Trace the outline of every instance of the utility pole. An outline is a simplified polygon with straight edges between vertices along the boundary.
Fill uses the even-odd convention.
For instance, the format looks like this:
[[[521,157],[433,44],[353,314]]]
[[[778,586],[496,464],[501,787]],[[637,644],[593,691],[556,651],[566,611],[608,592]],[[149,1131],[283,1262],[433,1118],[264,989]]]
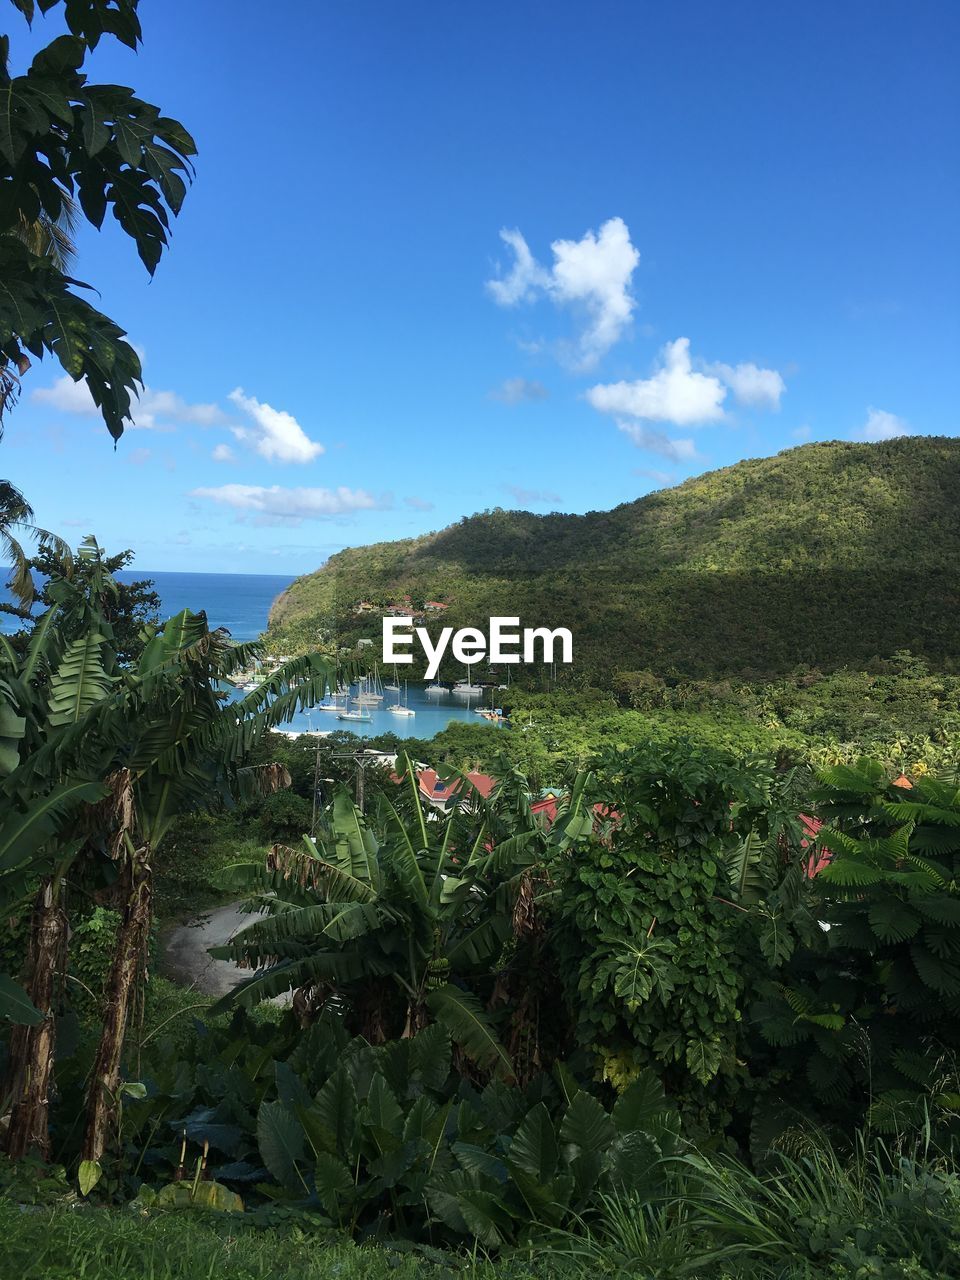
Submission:
[[[320,746],[315,747],[315,763],[313,785],[312,815],[310,832],[311,838],[316,836],[317,821],[321,800],[321,782],[333,785],[335,780],[329,777],[321,778],[319,774],[320,762]]]
[[[356,774],[356,802],[361,814],[365,814],[365,770],[371,765],[383,766],[383,759],[376,753],[363,750],[353,752],[344,752],[333,758],[342,759],[351,759],[355,762]]]

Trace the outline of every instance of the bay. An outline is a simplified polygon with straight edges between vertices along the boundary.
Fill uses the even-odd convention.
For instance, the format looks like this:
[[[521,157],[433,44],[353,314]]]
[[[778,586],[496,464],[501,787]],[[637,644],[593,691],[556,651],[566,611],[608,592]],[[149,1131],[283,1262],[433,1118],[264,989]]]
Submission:
[[[225,627],[236,641],[254,641],[266,628],[271,604],[293,579],[280,575],[150,571],[145,570],[123,570],[116,575],[124,583],[150,579],[161,599],[161,617],[170,617],[187,607],[195,613],[205,609],[210,627]],[[301,713],[287,727],[297,732],[325,732],[344,730],[365,738],[389,732],[401,738],[430,738],[454,721],[483,723],[475,711],[480,701],[460,696],[427,694],[420,685],[409,687],[408,705],[416,712],[412,717],[394,715],[386,709],[397,697],[388,691],[382,704],[370,709],[371,723],[339,722],[335,713],[312,711]],[[18,620],[0,612],[0,633],[11,634],[20,628]],[[5,586],[0,584],[0,601],[12,600]]]

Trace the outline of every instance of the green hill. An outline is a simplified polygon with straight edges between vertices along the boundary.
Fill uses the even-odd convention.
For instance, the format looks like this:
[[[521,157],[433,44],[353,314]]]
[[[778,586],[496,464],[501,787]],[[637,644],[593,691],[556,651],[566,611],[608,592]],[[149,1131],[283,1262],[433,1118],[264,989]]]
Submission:
[[[306,647],[335,622],[342,644],[364,635],[379,639],[379,619],[354,612],[361,599],[383,606],[402,599],[446,601],[445,624],[482,626],[491,614],[520,614],[522,625],[570,626],[575,638],[575,675],[604,683],[619,669],[699,677],[733,674],[761,677],[808,665],[830,670],[909,648],[945,670],[960,667],[960,438],[905,438],[876,444],[812,444],[712,472],[611,510],[578,516],[492,510],[420,538],[347,549],[292,585],[271,610],[271,634],[286,647]]]

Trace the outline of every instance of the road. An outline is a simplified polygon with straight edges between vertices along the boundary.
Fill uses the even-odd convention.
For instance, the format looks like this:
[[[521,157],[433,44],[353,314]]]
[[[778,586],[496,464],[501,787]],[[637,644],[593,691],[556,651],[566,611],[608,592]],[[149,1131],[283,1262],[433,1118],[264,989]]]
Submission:
[[[208,948],[224,945],[240,930],[254,921],[255,917],[241,911],[241,902],[235,902],[207,911],[192,921],[174,926],[164,933],[161,940],[161,967],[166,977],[206,995],[222,996],[251,974],[250,970],[241,969],[231,961],[217,960],[207,954]]]

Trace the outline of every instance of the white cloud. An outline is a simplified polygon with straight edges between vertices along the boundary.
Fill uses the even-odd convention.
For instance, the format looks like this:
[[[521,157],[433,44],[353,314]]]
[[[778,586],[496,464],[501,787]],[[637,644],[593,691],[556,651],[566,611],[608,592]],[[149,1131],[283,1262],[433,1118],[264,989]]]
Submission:
[[[852,434],[852,438],[867,441],[876,442],[912,434],[912,429],[905,420],[892,413],[872,407],[868,407],[866,423]]]
[[[140,429],[156,429],[164,422],[176,422],[207,427],[221,424],[228,420],[222,410],[215,404],[207,403],[191,404],[183,400],[177,393],[170,391],[157,391],[145,386],[134,408],[134,427]]]
[[[230,463],[235,461],[235,456],[230,446],[224,443],[219,443],[213,450],[211,455],[214,461],[221,463]]]
[[[408,496],[403,499],[404,503],[413,510],[424,512],[432,511],[435,505],[433,502],[416,496]]]
[[[335,489],[321,488],[283,488],[276,485],[268,487],[239,484],[226,485],[193,489],[190,496],[212,501],[242,513],[250,513],[256,516],[286,520],[298,523],[305,519],[322,519],[351,513],[360,510],[387,509],[391,503],[385,498],[377,498],[362,489],[352,489],[342,486]]]
[[[507,379],[497,387],[489,392],[489,397],[508,405],[514,405],[528,401],[537,401],[546,399],[550,395],[547,389],[540,381],[526,379],[521,376]]]
[[[660,485],[667,485],[673,482],[674,472],[652,468],[635,468],[632,473],[642,478],[651,480]]]
[[[34,402],[51,405],[55,409],[64,412],[83,415],[95,415],[98,411],[85,380],[77,382],[65,374],[55,380],[50,388],[38,388],[32,391],[31,398]]]
[[[747,362],[733,366],[722,363],[703,365],[705,372],[716,376],[729,387],[738,403],[750,407],[777,411],[780,407],[780,399],[787,387],[779,371],[759,367],[755,364]]]
[[[676,462],[694,459],[697,455],[693,440],[689,438],[671,439],[664,432],[645,427],[635,422],[618,421],[617,426],[638,448],[655,453]]]
[[[139,397],[133,403],[133,422],[128,425],[130,429],[163,429],[164,424],[175,422],[206,426],[218,425],[226,421],[226,416],[217,405],[208,403],[190,404],[176,393],[144,387]],[[65,374],[55,380],[51,387],[34,389],[31,397],[35,402],[49,405],[58,411],[85,416],[98,416],[99,412],[85,381],[76,382]]]
[[[599,384],[589,389],[586,394],[589,403],[599,411],[632,418],[671,423],[680,427],[721,420],[724,416],[722,405],[727,392],[718,378],[692,370],[689,338],[682,337],[666,345],[661,352],[661,367],[649,378],[631,382],[623,381],[611,384]]]
[[[514,251],[514,264],[507,276],[488,281],[486,287],[493,298],[500,306],[511,306],[523,301],[531,300],[539,290],[548,290],[551,285],[551,274],[537,263],[520,231],[503,228],[500,232],[500,239]]]
[[[562,501],[560,495],[548,490],[539,490],[523,488],[512,484],[505,484],[501,487],[517,502],[521,504],[537,504],[558,503]]]
[[[231,427],[235,437],[248,445],[267,460],[306,464],[325,451],[323,444],[310,440],[293,415],[245,395],[242,388],[236,388],[227,398],[252,419],[252,427]]]
[[[545,294],[558,306],[572,305],[586,311],[587,323],[580,336],[574,356],[575,365],[582,369],[591,368],[617,342],[631,319],[636,302],[630,291],[631,278],[640,258],[639,252],[631,242],[628,228],[621,218],[615,217],[602,224],[598,234],[588,230],[579,241],[557,240],[551,246],[555,261],[549,271],[537,262],[519,230],[500,230],[501,239],[514,251],[514,263],[508,274],[486,281],[487,291],[500,306],[513,306]]]

